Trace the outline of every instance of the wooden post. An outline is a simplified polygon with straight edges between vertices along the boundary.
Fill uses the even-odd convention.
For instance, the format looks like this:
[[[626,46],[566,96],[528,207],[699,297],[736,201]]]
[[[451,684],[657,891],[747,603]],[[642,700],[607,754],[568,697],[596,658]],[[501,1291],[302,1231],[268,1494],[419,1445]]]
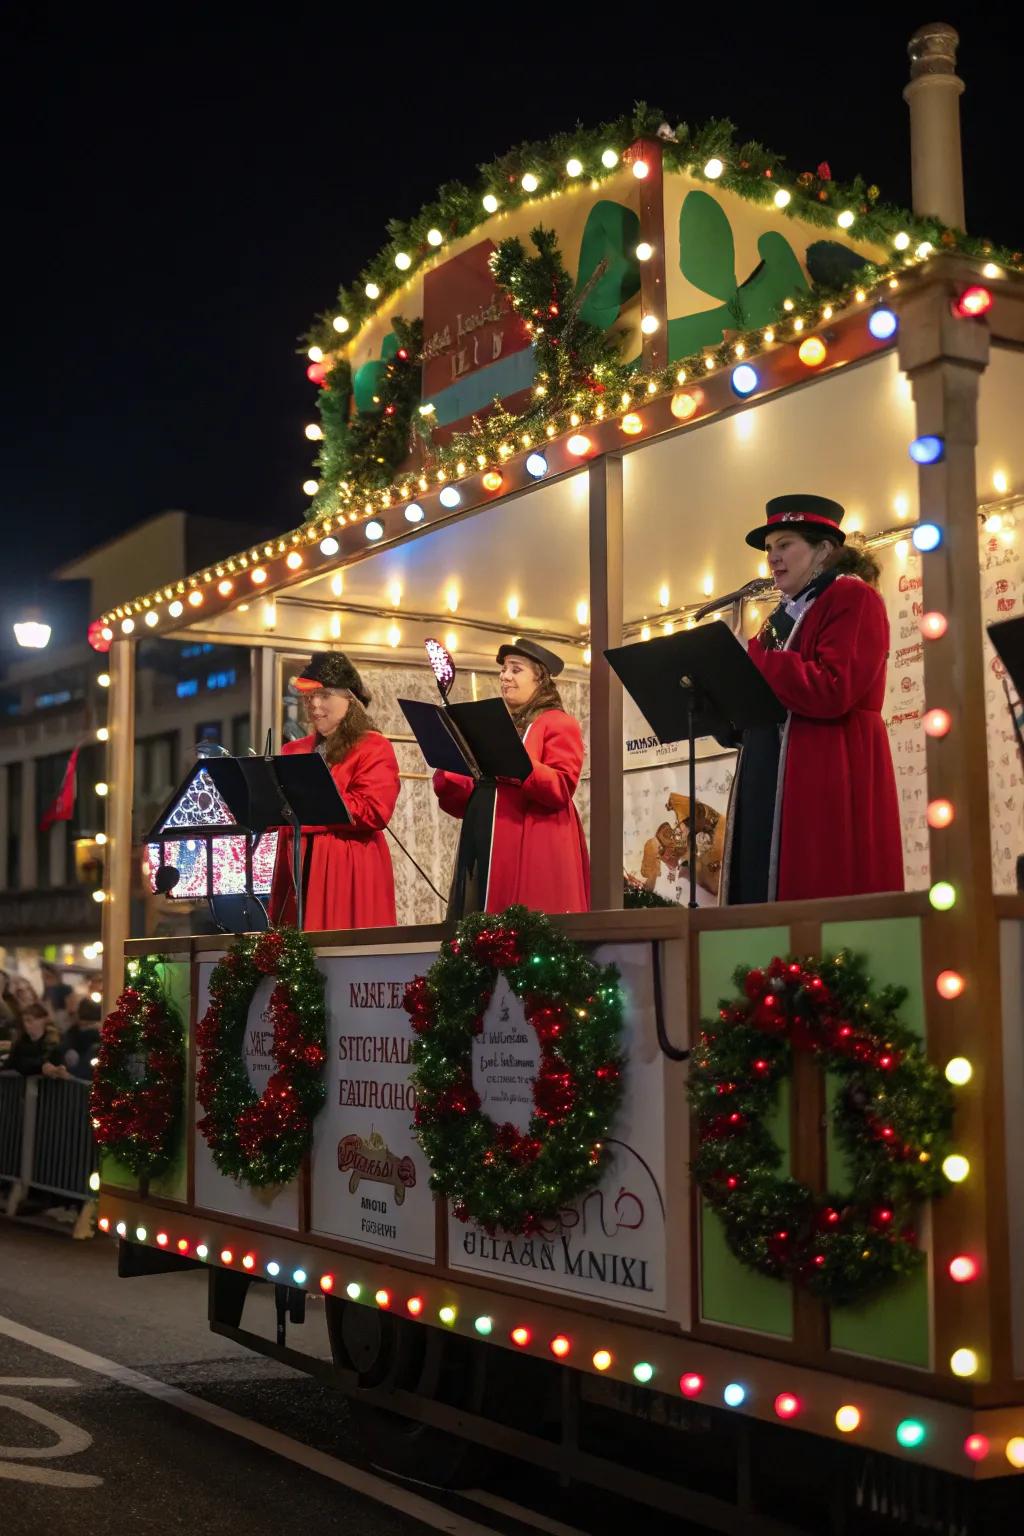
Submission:
[[[922,554],[924,610],[943,613],[950,623],[943,638],[924,641],[925,709],[948,709],[952,727],[944,737],[927,737],[927,795],[951,801],[955,817],[948,827],[930,830],[931,881],[947,881],[955,888],[955,905],[926,919],[925,980],[928,1000],[929,1054],[941,1068],[953,1056],[967,1056],[974,1069],[970,1083],[955,1089],[954,1151],[969,1157],[970,1175],[934,1205],[935,1299],[935,1369],[949,1380],[951,1353],[964,1347],[976,1350],[981,1364],[972,1386],[1006,1375],[1010,1358],[1009,1281],[1005,1204],[1005,1140],[1002,1107],[1002,1043],[998,932],[993,890],[975,456],[979,383],[990,353],[987,324],[953,317],[950,304],[961,284],[940,265],[901,306],[900,361],[912,382],[918,435],[936,434],[945,440],[942,461],[919,469],[919,519],[940,528],[943,540],[934,552]],[[947,1270],[950,1257],[967,1252],[980,1260],[981,1276],[969,1285],[952,1283]],[[935,989],[939,972],[957,970],[967,983],[962,997],[948,1002]]]
[[[277,653],[272,646],[253,646],[250,650],[250,717],[251,743],[255,753],[263,753],[267,730],[277,732],[278,726],[275,693],[276,663]],[[275,749],[280,751],[281,743],[275,739]]]
[[[109,1009],[122,989],[124,966],[124,944],[130,936],[130,908],[133,867],[132,821],[134,758],[134,730],[135,658],[132,643],[127,640],[114,640],[109,648],[108,669],[111,681],[108,721],[109,737],[107,749],[109,791],[106,800],[106,844],[104,888],[108,896],[102,907],[103,972],[103,994],[105,1004]]]
[[[655,139],[639,139],[624,154],[624,163],[633,164],[641,160],[648,168],[647,176],[638,181],[640,230],[639,243],[649,244],[653,252],[647,260],[639,263],[641,286],[641,309],[643,317],[652,316],[659,324],[651,334],[642,334],[642,367],[645,372],[654,372],[666,366],[668,359],[667,308],[665,246],[663,158],[661,143]]]
[[[623,617],[623,468],[620,456],[606,455],[589,466],[589,595],[591,622],[590,750],[591,778],[590,844],[591,860],[591,905],[594,910],[620,909],[623,903],[623,791],[622,686],[604,658],[604,650],[621,644]]]

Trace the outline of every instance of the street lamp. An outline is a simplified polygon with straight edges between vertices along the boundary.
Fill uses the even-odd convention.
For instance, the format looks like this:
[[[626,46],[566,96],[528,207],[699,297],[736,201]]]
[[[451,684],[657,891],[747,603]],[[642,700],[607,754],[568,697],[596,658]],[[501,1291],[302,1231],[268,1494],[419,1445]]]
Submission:
[[[28,616],[13,624],[13,631],[18,645],[23,648],[30,649],[43,649],[48,645],[51,635],[51,626],[43,622],[34,616]]]

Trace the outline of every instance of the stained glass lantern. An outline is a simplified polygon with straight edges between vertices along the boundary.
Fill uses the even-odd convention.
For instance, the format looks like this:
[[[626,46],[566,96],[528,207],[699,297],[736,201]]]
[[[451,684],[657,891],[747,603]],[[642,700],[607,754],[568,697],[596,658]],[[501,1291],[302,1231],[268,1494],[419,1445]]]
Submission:
[[[147,837],[144,870],[151,890],[175,899],[198,900],[251,895],[265,899],[270,892],[277,847],[279,814],[276,806],[254,804],[242,759],[214,758],[198,762],[178,788]]]

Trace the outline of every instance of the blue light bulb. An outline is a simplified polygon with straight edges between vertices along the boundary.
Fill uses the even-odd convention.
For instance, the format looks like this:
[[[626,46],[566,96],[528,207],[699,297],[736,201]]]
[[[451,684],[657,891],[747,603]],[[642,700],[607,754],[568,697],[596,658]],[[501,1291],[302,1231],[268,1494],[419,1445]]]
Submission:
[[[731,375],[731,384],[735,393],[742,397],[748,396],[758,388],[760,382],[758,373],[751,365],[741,364],[734,369]]]
[[[929,465],[939,462],[944,458],[945,446],[944,440],[941,436],[933,434],[926,434],[915,439],[909,446],[909,452],[912,459],[920,465]]]
[[[892,337],[898,328],[899,321],[897,315],[890,309],[883,307],[879,307],[872,312],[868,322],[868,327],[871,335],[878,340],[886,340]]]
[[[941,545],[943,536],[941,528],[936,524],[926,522],[917,524],[912,533],[912,541],[916,549],[922,553],[934,551]]]
[[[723,1399],[728,1407],[739,1407],[745,1401],[747,1394],[745,1387],[737,1382],[729,1382],[723,1392]]]
[[[539,452],[532,452],[527,457],[525,466],[528,473],[534,478],[541,478],[548,473],[548,464],[545,455]]]

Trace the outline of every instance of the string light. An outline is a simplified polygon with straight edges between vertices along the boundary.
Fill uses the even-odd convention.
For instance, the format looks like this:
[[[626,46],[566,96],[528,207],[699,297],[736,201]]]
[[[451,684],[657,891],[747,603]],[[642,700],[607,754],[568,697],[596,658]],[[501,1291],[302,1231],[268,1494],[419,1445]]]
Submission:
[[[859,1427],[861,1422],[861,1411],[854,1405],[848,1404],[840,1407],[835,1414],[835,1425],[843,1433],[851,1433]]]
[[[407,252],[401,251],[394,256],[394,263],[397,268],[402,271],[408,270],[412,264],[412,258]]]
[[[893,311],[885,307],[880,307],[873,310],[868,322],[868,328],[871,335],[877,340],[887,340],[893,336],[898,327],[898,317]]]
[[[705,1385],[703,1376],[695,1372],[687,1372],[680,1377],[679,1386],[681,1392],[685,1397],[694,1398],[701,1393]]]
[[[1007,475],[1003,470],[998,470],[993,473],[993,485],[998,495],[1007,495],[1009,484]]]
[[[971,285],[962,292],[952,304],[952,313],[959,318],[976,318],[986,313],[992,305],[992,294],[988,289],[980,285]]]
[[[217,588],[218,594],[223,597],[227,597],[233,589],[233,583],[229,578],[224,578],[218,584]]]
[[[936,434],[925,434],[913,440],[909,447],[910,456],[917,464],[926,466],[941,462],[944,457],[945,447],[943,436]]]
[[[839,228],[846,230],[851,228],[855,221],[855,214],[850,210],[842,210],[837,217],[837,224]]]
[[[593,1366],[599,1371],[605,1371],[609,1369],[613,1362],[613,1358],[610,1352],[606,1349],[602,1349],[595,1352],[592,1359]]]
[[[926,1431],[924,1425],[917,1419],[904,1419],[898,1424],[896,1432],[897,1441],[904,1449],[915,1449],[923,1443],[926,1437]]]
[[[725,168],[724,162],[718,157],[711,157],[704,165],[703,172],[705,177],[710,180],[718,180],[722,175]]]
[[[759,376],[755,368],[748,364],[741,364],[733,369],[730,380],[731,386],[734,392],[741,397],[747,397],[757,389],[760,383]]]
[[[548,463],[544,454],[539,452],[532,452],[527,457],[525,466],[527,471],[533,478],[538,479],[546,475],[548,471]]]
[[[971,1460],[980,1461],[986,1458],[990,1450],[990,1441],[984,1434],[974,1433],[966,1437],[964,1444],[964,1451]]]
[[[510,1335],[511,1340],[516,1346],[521,1348],[525,1347],[530,1343],[532,1336],[530,1329],[521,1325],[512,1329]]]
[[[902,251],[908,249],[912,239],[908,233],[901,231],[894,238],[893,244],[897,250]]]
[[[583,626],[587,623],[589,612],[588,602],[582,599],[577,602],[576,609],[576,618],[579,625]]]
[[[566,173],[570,178],[575,178],[580,176],[583,171],[583,164],[577,157],[571,157],[567,162],[565,167]]]
[[[564,1358],[570,1353],[571,1347],[571,1341],[564,1335],[557,1335],[550,1342],[549,1346],[551,1353],[560,1359]]]
[[[679,420],[689,420],[697,411],[699,407],[699,402],[694,392],[685,391],[672,395],[670,409],[673,416]]]
[[[942,1172],[949,1182],[956,1184],[964,1182],[968,1177],[970,1170],[969,1160],[965,1156],[958,1154],[950,1154],[944,1160],[942,1166]]]
[[[443,242],[443,236],[441,231],[435,227],[429,230],[426,237],[429,245],[436,248],[440,246]]]
[[[493,1320],[491,1316],[487,1315],[480,1315],[474,1321],[474,1326],[477,1332],[482,1336],[489,1336],[493,1329]]]
[[[459,506],[462,500],[460,492],[453,486],[446,486],[441,490],[439,498],[441,505],[447,509],[453,509]]]
[[[774,1406],[776,1414],[783,1419],[789,1419],[794,1417],[800,1412],[801,1402],[797,1396],[789,1392],[782,1392],[775,1399]]]
[[[790,203],[792,199],[792,194],[786,189],[780,188],[775,192],[773,200],[775,207],[781,210],[787,207]]]
[[[973,1068],[971,1062],[963,1056],[957,1056],[950,1059],[945,1066],[944,1073],[946,1078],[952,1085],[960,1087],[965,1086],[971,1079],[973,1075]]]
[[[287,554],[285,563],[288,569],[295,570],[301,567],[303,562],[302,556],[296,551],[292,551]]]
[[[962,975],[954,970],[949,969],[941,971],[936,979],[936,988],[940,996],[946,1000],[954,1000],[963,995],[966,984]]]
[[[946,736],[951,728],[951,716],[947,710],[940,708],[935,708],[926,712],[923,718],[923,726],[926,734],[933,738],[940,739]]]
[[[615,150],[609,148],[603,151],[601,157],[601,163],[607,169],[613,169],[618,162],[619,156]]]
[[[350,328],[350,322],[346,317],[338,315],[334,317],[332,321],[333,328],[340,334],[346,333]]]
[[[934,829],[945,829],[952,823],[955,817],[955,812],[952,802],[947,799],[940,798],[930,802],[927,809],[927,815],[928,825]]]
[[[490,470],[483,476],[482,483],[485,489],[491,492],[495,492],[499,490],[503,483],[503,479],[500,473],[495,470]]]
[[[421,522],[425,516],[423,508],[417,503],[413,502],[406,506],[404,514],[406,520],[413,524]]]
[[[569,438],[566,446],[569,452],[577,457],[585,456],[592,448],[591,439],[584,434],[577,433]]]
[[[637,413],[630,412],[623,417],[620,424],[622,431],[628,435],[636,435],[642,432],[643,428],[643,423],[641,418]]]
[[[979,1273],[979,1266],[977,1260],[966,1254],[958,1254],[951,1259],[948,1266],[948,1272],[952,1280],[959,1284],[969,1283],[976,1279]]]
[[[827,349],[819,337],[808,337],[800,345],[798,352],[799,359],[805,366],[813,368],[821,365],[827,357]]]
[[[482,201],[485,211],[490,214],[497,212],[499,205],[499,200],[493,193],[489,193],[484,196]]]
[[[518,618],[520,610],[520,599],[516,596],[510,596],[507,601],[506,606],[506,610],[509,618],[514,621]]]
[[[637,261],[646,262],[653,256],[653,246],[647,242],[640,242],[636,248],[635,253]]]
[[[311,441],[320,441],[323,437],[322,429],[318,423],[308,423],[304,429],[304,434],[307,439]]]
[[[365,526],[364,530],[365,536],[369,541],[374,542],[378,541],[383,537],[384,529],[382,524],[376,520],[370,520]]]
[[[930,611],[922,616],[919,622],[919,628],[923,636],[929,640],[939,640],[946,634],[948,627],[948,621],[945,615],[936,611]]]
[[[521,183],[523,190],[528,193],[532,193],[536,192],[540,184],[537,176],[533,172],[528,172],[521,177]]]
[[[950,1358],[950,1368],[953,1374],[962,1378],[970,1377],[977,1373],[979,1366],[979,1358],[976,1352],[972,1349],[964,1347],[954,1351]]]
[[[1024,1436],[1014,1436],[1008,1441],[1005,1452],[1007,1460],[1016,1468],[1024,1468]]]
[[[723,1392],[723,1399],[728,1407],[740,1407],[746,1399],[747,1395],[746,1387],[737,1382],[729,1382]]]
[[[640,1383],[646,1385],[653,1379],[655,1372],[654,1366],[648,1362],[638,1362],[633,1368],[633,1376]]]
[[[366,283],[364,291],[367,298],[372,301],[376,301],[380,296],[380,291],[379,286],[373,281]]]
[[[929,891],[929,899],[932,906],[939,911],[949,911],[956,903],[956,892],[954,886],[949,881],[940,881],[933,884]]]
[[[643,334],[649,336],[654,334],[658,329],[660,323],[657,316],[650,314],[645,314],[641,321],[641,330]]]

